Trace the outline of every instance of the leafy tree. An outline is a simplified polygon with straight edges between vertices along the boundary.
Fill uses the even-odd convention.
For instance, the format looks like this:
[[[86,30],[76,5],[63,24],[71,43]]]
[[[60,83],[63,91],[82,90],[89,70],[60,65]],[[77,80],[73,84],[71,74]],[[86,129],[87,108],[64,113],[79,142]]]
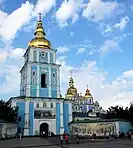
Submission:
[[[117,119],[115,118],[119,119],[123,119],[128,120],[133,124],[133,105],[132,102],[129,108],[128,107],[124,108],[120,106],[118,106],[118,105],[114,107],[112,106],[109,108],[108,108],[105,118],[108,119]]]
[[[10,103],[9,102],[9,101],[6,102],[2,100],[0,100],[0,120],[3,120],[9,122],[17,122],[18,114],[18,107],[11,107]]]

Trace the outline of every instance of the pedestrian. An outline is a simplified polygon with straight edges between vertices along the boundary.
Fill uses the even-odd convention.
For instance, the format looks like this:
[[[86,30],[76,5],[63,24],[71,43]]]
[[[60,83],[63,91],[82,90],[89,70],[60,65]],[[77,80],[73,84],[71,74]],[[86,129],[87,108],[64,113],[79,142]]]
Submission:
[[[62,147],[63,141],[63,135],[61,133],[60,138],[60,144]]]
[[[93,132],[92,137],[92,141],[96,140],[95,139],[95,134]]]
[[[66,133],[65,139],[67,145],[68,143],[68,138],[69,138],[67,134]]]
[[[21,141],[22,136],[21,132],[20,134],[19,132],[19,138]]]
[[[63,135],[63,139],[65,139],[66,133],[64,131]]]
[[[109,138],[110,142],[112,139],[111,135],[112,137],[112,135],[109,131]]]
[[[76,137],[76,143],[79,144],[79,136],[77,132]]]

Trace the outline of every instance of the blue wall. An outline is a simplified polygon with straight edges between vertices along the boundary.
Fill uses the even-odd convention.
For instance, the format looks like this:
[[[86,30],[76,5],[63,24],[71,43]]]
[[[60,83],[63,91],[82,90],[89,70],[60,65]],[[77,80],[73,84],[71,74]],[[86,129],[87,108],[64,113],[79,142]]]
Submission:
[[[55,68],[51,68],[51,81],[52,79],[51,84],[51,97],[53,98],[57,98],[57,80],[58,82],[57,77],[57,69]],[[53,80],[54,78],[56,83],[53,83]],[[53,78],[53,74],[54,72],[55,76]]]
[[[17,102],[17,105],[16,103],[17,107],[19,107],[18,117],[21,117],[21,123],[20,121],[19,125],[21,128],[21,132],[24,132],[22,130],[24,127],[25,118],[24,120],[25,115],[24,117],[25,109],[25,102]]]
[[[64,131],[67,133],[69,133],[68,122],[69,124],[69,104],[68,104],[64,102],[63,107],[64,115],[63,119],[64,117]]]
[[[40,97],[48,97],[48,88],[40,88]]]
[[[56,133],[57,135],[60,134],[60,103],[56,103]]]
[[[57,98],[57,89],[52,89],[51,92],[51,97],[53,98]]]
[[[30,95],[31,97],[35,97],[36,95],[36,90],[37,92],[36,88],[37,90],[37,85],[32,83],[33,81],[32,80],[34,76],[33,75],[33,71],[35,71],[37,76],[37,67],[38,66],[31,66],[31,84]],[[36,76],[35,76],[35,77],[36,77]]]
[[[130,122],[126,122],[118,121],[120,132],[128,133],[126,132],[132,128],[132,127]]]
[[[29,118],[30,124],[29,135],[32,136],[33,135],[33,131],[34,117],[34,102],[29,102]]]

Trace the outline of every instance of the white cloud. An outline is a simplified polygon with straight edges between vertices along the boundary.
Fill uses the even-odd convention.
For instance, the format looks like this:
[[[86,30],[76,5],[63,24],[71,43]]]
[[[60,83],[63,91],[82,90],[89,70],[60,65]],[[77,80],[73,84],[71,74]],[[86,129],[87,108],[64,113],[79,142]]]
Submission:
[[[55,14],[56,18],[56,20],[57,20],[60,27],[63,27],[68,25],[68,20],[71,19],[72,19],[72,23],[76,22],[78,19],[79,18],[78,13],[80,10],[81,6],[83,2],[83,0],[64,0],[61,5],[59,9],[57,10]]]
[[[123,31],[127,26],[130,20],[128,16],[124,16],[126,17],[122,17],[119,23],[113,24],[106,24],[102,22],[103,23],[99,23],[98,29],[102,34],[104,36],[109,36],[113,35],[114,31],[118,30]]]
[[[36,5],[34,9],[35,15],[41,12],[43,15],[44,15],[50,11],[53,6],[55,6],[56,2],[56,0],[38,0]]]
[[[25,51],[25,49],[21,48],[15,48],[17,49],[13,49],[9,54],[9,57],[12,59],[18,59],[22,58],[23,55]]]
[[[0,63],[4,63],[7,59],[7,57],[8,53],[5,51],[0,50]]]
[[[69,72],[72,70],[74,78],[75,84],[76,89],[77,87],[79,94],[81,91],[83,95],[85,94],[86,86],[87,84],[93,96],[95,101],[98,100],[101,105],[105,108],[106,108],[112,105],[121,105],[125,107],[126,106],[132,101],[133,91],[133,75],[131,76],[132,71],[127,71],[123,73],[119,76],[113,81],[109,83],[106,83],[107,78],[108,80],[108,76],[107,72],[102,71],[99,67],[98,69],[97,63],[94,61],[85,61],[81,66],[76,68],[69,65],[64,61],[62,66],[61,67],[61,89],[62,87],[61,93],[64,95],[66,93],[68,86]],[[127,75],[127,73],[130,73],[130,75]],[[126,72],[126,76],[125,74]],[[132,76],[132,80],[131,78]]]
[[[84,53],[86,50],[85,48],[79,48],[77,51],[77,55]]]
[[[15,37],[16,34],[19,30],[24,25],[30,20],[30,16],[32,13],[33,5],[31,4],[27,1],[26,3],[21,5],[21,7],[14,11],[9,15],[5,14],[3,15],[7,15],[4,18],[3,22],[1,22],[0,27],[1,25],[0,30],[0,34],[5,40],[9,40]]]
[[[0,87],[1,91],[0,90],[0,95],[5,95],[6,97],[7,93],[9,96],[10,94],[14,96],[14,95],[18,94],[17,95],[19,94],[20,82],[20,77],[19,70],[20,70],[17,66],[13,65],[7,65],[9,66],[5,65],[0,65],[0,76],[3,76],[4,80],[3,83],[0,83]],[[7,97],[6,99],[8,99]]]
[[[82,15],[84,17],[91,21],[96,22],[103,21],[105,19],[112,17],[114,15],[116,15],[119,7],[119,4],[115,1],[112,2],[112,1],[103,2],[102,0],[91,0],[88,2],[89,3],[85,5],[84,8]]]
[[[10,97],[12,96],[19,95],[20,83],[20,75],[19,71],[21,66],[22,66],[23,62],[23,55],[25,51],[25,50],[21,48],[15,48],[17,49],[13,49],[9,51],[0,50],[1,51],[0,56],[0,80],[3,79],[3,82],[0,82],[0,87],[1,91],[0,92],[0,96],[10,96]],[[3,99],[7,99],[9,98],[5,98]],[[2,56],[2,61],[1,59]]]
[[[114,26],[115,28],[119,28],[121,31],[125,29],[125,28],[129,22],[130,21],[129,17],[126,16],[126,17],[121,18],[121,19],[120,23],[116,23]]]
[[[19,30],[20,31],[24,25],[28,25],[31,20],[32,19],[38,15],[38,12],[40,12],[44,15],[49,12],[54,5],[55,5],[56,1],[57,0],[38,0],[36,4],[37,5],[34,5],[28,1],[27,1],[21,5],[21,7],[15,10],[10,14],[9,15],[0,10],[0,37],[5,41],[11,40],[15,38]]]
[[[71,49],[67,47],[58,47],[57,50],[58,53],[62,53],[67,52]]]
[[[99,51],[101,55],[101,56],[105,56],[106,55],[111,51],[116,50],[120,50],[119,44],[114,40],[105,40],[104,44],[100,47]]]

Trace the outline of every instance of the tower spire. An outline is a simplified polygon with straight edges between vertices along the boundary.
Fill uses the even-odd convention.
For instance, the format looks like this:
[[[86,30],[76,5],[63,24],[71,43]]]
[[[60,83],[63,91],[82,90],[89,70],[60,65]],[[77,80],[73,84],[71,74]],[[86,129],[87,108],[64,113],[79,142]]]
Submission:
[[[37,14],[39,14],[39,21],[41,21],[42,17],[41,19],[42,13],[41,12]]]
[[[38,19],[36,27],[34,34],[35,38],[34,36],[34,40],[33,38],[29,43],[29,47],[33,47],[46,49],[50,49],[51,48],[51,44],[50,41],[45,38],[45,34],[46,35],[44,31],[44,29],[42,23],[42,13],[40,13],[42,12],[38,13]]]
[[[88,85],[86,85],[86,86],[88,90]]]

